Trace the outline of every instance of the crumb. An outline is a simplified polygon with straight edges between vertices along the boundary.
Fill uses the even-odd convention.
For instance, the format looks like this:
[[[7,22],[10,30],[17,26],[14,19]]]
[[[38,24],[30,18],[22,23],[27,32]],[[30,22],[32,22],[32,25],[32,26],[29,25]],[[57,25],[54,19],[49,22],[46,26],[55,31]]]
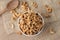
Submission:
[[[22,33],[20,31],[15,33],[19,34],[17,35],[22,35]]]
[[[11,28],[14,29],[14,24],[11,24]]]
[[[51,14],[49,13],[44,13],[46,14],[42,13],[41,15],[46,18],[50,18],[51,16]]]

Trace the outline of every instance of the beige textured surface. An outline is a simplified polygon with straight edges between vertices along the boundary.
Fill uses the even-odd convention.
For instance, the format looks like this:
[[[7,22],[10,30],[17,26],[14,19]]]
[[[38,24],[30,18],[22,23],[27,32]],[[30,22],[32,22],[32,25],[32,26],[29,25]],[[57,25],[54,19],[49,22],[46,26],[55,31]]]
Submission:
[[[1,16],[0,19],[0,40],[60,40],[60,20],[59,22],[60,16],[60,12],[58,8],[56,7],[55,9],[57,8],[57,10],[55,10],[55,13],[58,20],[58,21],[50,23],[49,22],[46,26],[46,29],[44,29],[44,31],[39,35],[35,37],[26,37],[22,35],[18,35],[14,33],[8,35],[6,32],[6,30],[4,28],[3,23],[5,23],[1,20],[3,20]],[[1,11],[4,7],[5,9],[6,4],[10,1],[6,0],[0,0],[0,9]],[[48,30],[49,27],[53,27],[56,32],[56,33],[52,35],[47,32],[46,30]],[[56,11],[57,11],[57,12],[56,13]]]

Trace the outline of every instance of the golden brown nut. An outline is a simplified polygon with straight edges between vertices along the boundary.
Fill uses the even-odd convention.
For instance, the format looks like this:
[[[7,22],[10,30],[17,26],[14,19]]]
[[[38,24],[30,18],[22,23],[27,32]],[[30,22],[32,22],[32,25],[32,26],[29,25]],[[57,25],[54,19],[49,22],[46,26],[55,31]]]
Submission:
[[[49,32],[51,33],[49,34],[54,34],[55,32],[56,31],[52,28],[50,28]]]
[[[36,8],[38,7],[38,4],[36,2],[32,2],[32,6]]]
[[[18,13],[14,10],[9,11],[13,14],[12,19],[15,20],[18,18]]]
[[[26,6],[27,8],[28,4],[28,3],[24,1],[23,3],[22,1],[22,5]]]
[[[47,13],[51,13],[52,12],[52,8],[48,5],[45,5],[45,6]]]
[[[18,13],[14,10],[11,10],[11,13],[15,15],[17,18]]]
[[[23,8],[21,9],[27,11],[29,9],[28,4],[27,2],[22,2],[21,8]]]

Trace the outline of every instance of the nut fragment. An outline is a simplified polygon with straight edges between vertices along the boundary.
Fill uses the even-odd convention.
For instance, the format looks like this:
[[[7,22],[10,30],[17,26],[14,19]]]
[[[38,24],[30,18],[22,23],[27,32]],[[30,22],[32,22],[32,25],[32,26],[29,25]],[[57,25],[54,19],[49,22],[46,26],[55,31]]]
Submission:
[[[17,35],[22,35],[22,33],[20,31],[15,33],[19,34]]]
[[[52,16],[50,15],[52,14],[48,13],[43,14],[45,13],[40,14],[45,17],[46,18],[48,18]]]
[[[36,8],[38,7],[38,4],[36,2],[32,2],[32,6]]]
[[[14,10],[9,11],[17,17],[18,13]]]
[[[54,34],[55,32],[56,31],[52,28],[50,28],[50,32],[49,30],[50,34]]]
[[[49,5],[45,5],[45,6],[47,13],[52,13],[52,9]]]

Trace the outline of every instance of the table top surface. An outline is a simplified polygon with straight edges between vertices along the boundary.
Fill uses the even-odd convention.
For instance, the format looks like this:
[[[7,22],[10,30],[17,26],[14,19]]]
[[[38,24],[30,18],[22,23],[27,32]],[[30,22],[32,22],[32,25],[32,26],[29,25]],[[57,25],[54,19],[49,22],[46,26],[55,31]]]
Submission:
[[[46,31],[43,31],[42,34],[39,35],[35,37],[27,37],[23,35],[19,35],[14,33],[8,35],[6,32],[6,30],[4,28],[3,22],[4,24],[2,17],[4,15],[0,16],[0,40],[60,40],[60,21],[59,20],[56,22],[52,23],[48,25],[47,24],[48,28],[46,29],[47,31],[49,27],[53,27],[56,32],[57,33],[52,34],[52,35]],[[0,10],[4,9],[6,6],[6,4],[10,1],[6,0],[0,0]],[[58,15],[56,12],[57,19],[60,19],[60,15],[59,17],[60,13],[58,11]]]

